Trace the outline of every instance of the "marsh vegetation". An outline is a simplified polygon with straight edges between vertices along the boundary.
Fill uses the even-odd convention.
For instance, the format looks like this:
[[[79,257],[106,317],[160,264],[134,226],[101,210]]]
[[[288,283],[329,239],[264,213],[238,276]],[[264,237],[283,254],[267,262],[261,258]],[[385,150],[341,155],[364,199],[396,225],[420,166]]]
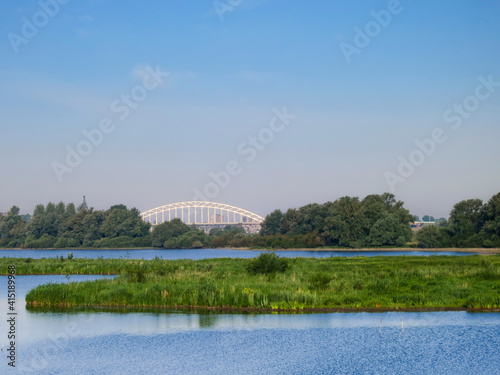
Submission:
[[[42,285],[30,291],[25,299],[29,305],[50,307],[115,306],[142,307],[180,307],[201,308],[298,310],[311,309],[413,309],[417,308],[434,309],[448,308],[469,309],[498,309],[500,305],[500,256],[454,256],[404,257],[306,258],[283,259],[264,253],[258,259],[244,259],[165,260],[158,258],[149,261],[122,259],[0,259],[1,269],[7,269],[6,264],[16,264],[17,274],[115,274],[120,276],[112,280],[101,280],[88,282]]]

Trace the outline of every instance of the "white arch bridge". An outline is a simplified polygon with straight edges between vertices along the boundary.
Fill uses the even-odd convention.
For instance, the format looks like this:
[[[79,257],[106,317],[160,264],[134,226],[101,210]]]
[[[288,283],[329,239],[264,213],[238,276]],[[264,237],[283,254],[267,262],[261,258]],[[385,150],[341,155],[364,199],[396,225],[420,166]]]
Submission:
[[[223,227],[227,225],[239,225],[243,227],[247,233],[255,233],[259,231],[264,218],[252,212],[230,205],[220,203],[201,201],[192,201],[188,202],[182,202],[170,204],[151,209],[141,213],[143,220],[152,224],[153,226],[168,221],[178,218],[186,224],[199,226],[207,232],[212,228]]]

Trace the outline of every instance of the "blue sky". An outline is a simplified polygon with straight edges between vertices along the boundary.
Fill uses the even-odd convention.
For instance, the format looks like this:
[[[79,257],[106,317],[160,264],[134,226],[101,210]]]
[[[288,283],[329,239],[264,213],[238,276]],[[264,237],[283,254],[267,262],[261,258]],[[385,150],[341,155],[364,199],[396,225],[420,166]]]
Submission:
[[[285,209],[310,203],[332,201],[344,195],[357,196],[391,191],[416,215],[448,216],[454,203],[467,198],[488,199],[500,190],[499,159],[500,87],[480,87],[481,99],[471,99],[483,81],[500,82],[500,4],[495,1],[344,1],[226,0],[218,2],[234,9],[219,16],[212,1],[71,1],[41,0],[52,5],[49,16],[36,1],[1,2],[0,7],[4,19],[0,25],[0,149],[0,212],[18,204],[23,212],[31,212],[35,204],[61,201],[79,203],[83,194],[91,205],[101,210],[119,202],[145,210],[164,204],[194,199],[194,188],[203,191],[213,180],[209,173],[223,171],[230,160],[238,163],[239,173],[220,185],[211,200],[231,204],[265,215],[277,208]],[[67,147],[74,149],[86,139],[82,132],[97,129],[104,118],[113,120],[113,129],[73,168],[59,179],[53,165],[66,165]],[[169,75],[122,119],[112,109],[113,103],[141,87],[149,65]],[[268,127],[273,117],[285,108],[294,118],[272,138],[249,162],[238,146]],[[435,129],[442,129],[447,139],[422,156],[414,141],[429,139]],[[456,130],[442,118],[456,103],[471,107]],[[414,150],[423,157],[406,177],[397,172],[402,159],[408,160]],[[366,48],[355,44],[358,27],[364,33],[373,33]],[[357,49],[348,62],[340,46],[347,44]],[[386,25],[377,24],[372,12],[391,16]],[[40,24],[32,34],[22,34],[27,22]]]

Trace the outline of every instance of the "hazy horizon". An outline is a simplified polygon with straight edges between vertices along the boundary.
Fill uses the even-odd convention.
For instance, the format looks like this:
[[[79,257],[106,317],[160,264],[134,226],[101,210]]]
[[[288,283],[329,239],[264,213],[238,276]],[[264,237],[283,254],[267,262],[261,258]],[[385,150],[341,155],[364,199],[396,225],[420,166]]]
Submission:
[[[311,203],[322,203],[344,197],[392,192],[413,215],[447,217],[456,202],[477,197],[485,201],[500,191],[499,159],[500,69],[500,4],[493,1],[458,3],[447,0],[437,3],[415,1],[313,2],[270,0],[163,2],[122,2],[118,5],[98,0],[83,3],[66,0],[19,1],[0,5],[3,14],[0,71],[1,148],[0,171],[0,212],[17,205],[23,213],[32,213],[36,203],[60,202],[80,204],[84,194],[89,205],[101,210],[120,203],[143,211],[169,203],[194,200],[200,191],[208,200],[237,206],[264,216],[276,209],[296,208]]]
[[[94,205],[89,197],[86,197],[86,202],[89,208],[93,208],[97,210],[106,210],[114,205],[123,204],[130,208],[136,208],[143,212],[160,206],[144,208],[129,205],[125,202],[114,202],[108,205],[98,206]],[[291,207],[276,207],[267,212],[261,212],[253,211],[251,207],[239,207],[248,210],[264,217],[276,209],[280,209],[284,212],[288,209],[295,209],[305,205],[315,203],[322,204],[329,201],[322,202],[311,202]],[[421,220],[423,216],[427,215],[432,216],[436,219],[443,217],[447,219],[449,218],[449,212],[443,215],[439,215],[434,212],[422,212],[412,211],[407,203],[403,206],[410,211],[410,214],[418,216]],[[20,207],[20,215],[29,214],[33,214],[34,207],[27,210]],[[83,202],[83,195],[79,201],[74,201],[62,202],[66,205],[72,203],[77,207]],[[53,201],[51,202],[38,202],[44,205],[50,203],[58,204],[61,201]],[[9,209],[0,210],[0,212],[8,212],[11,207],[14,206],[19,206],[15,204],[9,207]],[[487,203],[490,197],[486,197],[488,198],[482,199],[484,203]],[[469,197],[463,199],[481,199],[477,197]],[[232,205],[231,202],[225,202],[213,200],[222,203]],[[177,203],[181,203],[179,202],[169,202],[164,204]],[[337,199],[333,199],[328,202],[334,202]],[[359,197],[361,201],[364,197],[365,196]],[[450,208],[450,212],[451,210],[453,207]]]

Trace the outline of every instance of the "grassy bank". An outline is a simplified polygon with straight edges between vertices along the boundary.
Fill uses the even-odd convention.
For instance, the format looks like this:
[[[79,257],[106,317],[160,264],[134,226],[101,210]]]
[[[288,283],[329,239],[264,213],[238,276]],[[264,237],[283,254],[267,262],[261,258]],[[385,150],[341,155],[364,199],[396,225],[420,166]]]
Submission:
[[[117,275],[124,271],[129,267],[135,267],[134,262],[141,262],[136,260],[112,259],[90,259],[78,258],[68,259],[67,256],[62,258],[44,258],[40,259],[26,258],[0,258],[0,275],[6,275],[8,265],[16,265],[16,275],[47,275],[56,274],[91,275]]]
[[[44,307],[120,306],[147,307],[169,307],[296,310],[313,309],[439,309],[443,308],[496,309],[500,308],[500,257],[496,255],[482,256],[380,257],[326,258],[319,259],[305,258],[286,259],[287,266],[283,273],[252,274],[250,266],[254,260],[246,259],[168,260],[84,259],[63,260],[54,259],[29,260],[21,259],[0,259],[1,270],[6,270],[8,264],[16,264],[17,274],[120,274],[117,279],[57,285],[51,284],[40,286],[29,292],[26,298],[28,305]]]

